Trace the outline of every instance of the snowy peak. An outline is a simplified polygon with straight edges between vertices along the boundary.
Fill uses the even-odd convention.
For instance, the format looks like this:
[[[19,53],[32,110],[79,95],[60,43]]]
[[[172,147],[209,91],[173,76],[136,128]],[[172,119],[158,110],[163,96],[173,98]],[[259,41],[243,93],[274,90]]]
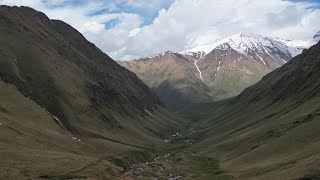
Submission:
[[[280,43],[271,38],[265,37],[262,36],[257,34],[241,33],[230,37],[228,39],[226,42],[231,48],[243,54],[247,54],[251,51],[264,51],[266,52],[271,50],[275,48],[279,49],[281,51],[286,54],[289,53],[284,46]],[[221,46],[220,44],[219,47]]]
[[[274,69],[274,64],[282,65],[288,61],[292,58],[302,53],[303,50],[308,48],[312,46],[317,43],[320,39],[320,30],[314,37],[309,39],[303,40],[287,40],[279,38],[266,37],[258,34],[248,33],[242,33],[236,34],[215,42],[196,47],[177,53],[169,51],[153,56],[139,59],[140,60],[158,59],[164,57],[184,55],[188,59],[193,61],[202,59],[215,50],[224,51],[229,51],[225,53],[224,52],[224,56],[230,54],[231,50],[235,51],[243,56],[248,59],[254,60],[263,64],[270,68]]]
[[[165,51],[165,52],[152,56],[142,58],[138,59],[133,59],[136,60],[147,60],[155,58],[160,58],[164,56],[167,56],[177,54],[171,51]]]
[[[306,40],[286,40],[279,38],[265,37],[257,34],[247,33],[240,33],[212,43],[200,46],[184,51],[183,50],[183,54],[188,54],[196,52],[205,52],[205,54],[208,54],[215,49],[220,50],[226,50],[230,48],[237,51],[239,53],[252,57],[256,53],[262,54],[266,54],[277,60],[279,55],[282,60],[286,61],[296,56],[301,53],[302,53],[303,49],[306,49],[317,43],[320,39],[320,30],[314,37]]]
[[[301,54],[304,49],[307,49],[319,42],[320,38],[320,31],[311,38],[303,40],[286,40],[278,38],[275,38],[279,41],[287,46],[288,46],[288,49],[291,53],[293,58],[294,57],[300,54]]]
[[[184,52],[180,53],[182,54],[193,57],[194,58],[197,60],[203,58],[207,53],[204,51],[197,51],[193,52],[187,51],[188,52]]]
[[[230,47],[235,50],[241,53],[245,53],[249,51],[249,49],[262,49],[266,47],[272,47],[276,46],[280,48],[284,51],[285,51],[286,47],[282,47],[282,44],[276,41],[271,38],[260,36],[262,35],[247,33],[241,33],[234,35],[221,40],[213,43],[201,46],[196,47],[185,51],[186,52],[195,52],[202,51],[206,53],[206,54],[210,53],[213,49],[217,48],[221,50],[225,48]]]

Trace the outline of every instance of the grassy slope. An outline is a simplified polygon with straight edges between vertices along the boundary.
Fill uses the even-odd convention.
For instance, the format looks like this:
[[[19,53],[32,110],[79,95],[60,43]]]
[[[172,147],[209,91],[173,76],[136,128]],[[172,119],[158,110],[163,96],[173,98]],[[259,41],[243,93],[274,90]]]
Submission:
[[[131,73],[118,65],[94,46],[88,42],[77,32],[64,23],[57,21],[51,21],[42,14],[28,8],[9,7],[1,6],[0,11],[0,68],[0,86],[0,121],[1,125],[0,152],[0,179],[34,178],[38,176],[53,175],[71,176],[87,171],[86,176],[98,177],[102,174],[108,177],[110,174],[117,175],[120,168],[114,164],[126,166],[133,161],[141,161],[152,157],[152,153],[145,153],[166,147],[161,138],[168,134],[185,127],[180,119],[166,111],[158,100],[143,83]],[[58,117],[73,136],[81,139],[81,141],[73,140],[70,134],[55,121],[46,111]],[[71,35],[67,38],[59,28],[70,30]]]
[[[170,171],[183,176],[183,179],[230,179],[220,171],[216,160],[193,153],[169,146],[153,150],[134,147],[100,139],[82,137],[80,142],[71,139],[71,135],[58,126],[50,115],[45,110],[28,98],[24,97],[14,86],[6,84],[0,81],[0,101],[2,102],[0,106],[0,158],[1,156],[0,168],[1,172],[0,179],[34,179],[38,177],[44,178],[65,179],[71,178],[82,179],[90,178],[103,179],[132,178],[132,173],[125,168],[134,163],[149,161],[150,163],[154,159],[156,155],[176,152],[177,154],[168,160],[163,162],[155,162],[154,164],[163,164],[166,172],[160,179],[168,179]],[[143,175],[147,180],[154,176],[154,172],[146,167]],[[127,171],[130,173],[122,173]]]
[[[243,90],[261,80],[263,76],[272,71],[272,69],[265,65],[252,59],[249,57],[239,53],[235,50],[231,50],[223,51],[215,49],[213,51],[198,62],[199,67],[202,71],[202,75],[205,80],[206,84],[209,88],[210,95],[213,97],[214,101],[218,101],[239,95]],[[279,67],[280,65],[276,66]]]
[[[319,163],[320,152],[319,140],[320,110],[320,92],[319,75],[320,59],[319,55],[320,45],[318,44],[302,54],[284,66],[271,73],[262,79],[262,81],[247,89],[241,94],[235,98],[214,104],[206,104],[186,110],[193,119],[198,120],[205,120],[201,125],[206,131],[202,135],[202,141],[191,148],[205,154],[219,159],[224,169],[237,178],[248,179],[276,179],[315,178],[319,173]]]
[[[56,124],[53,119],[45,110],[28,98],[21,95],[12,85],[8,85],[0,81],[0,88],[1,94],[0,99],[1,103],[0,110],[1,135],[0,142],[0,152],[1,160],[0,164],[1,170],[1,178],[10,179],[17,179],[32,178],[43,175],[49,174],[58,174],[67,172],[90,163],[96,160],[98,153],[95,151],[102,151],[98,146],[92,147],[92,144],[84,138],[82,142],[74,141],[69,134]],[[112,146],[113,148],[109,150],[109,153],[123,153],[127,151],[136,149],[128,146],[123,148],[119,143],[104,142],[104,146]]]

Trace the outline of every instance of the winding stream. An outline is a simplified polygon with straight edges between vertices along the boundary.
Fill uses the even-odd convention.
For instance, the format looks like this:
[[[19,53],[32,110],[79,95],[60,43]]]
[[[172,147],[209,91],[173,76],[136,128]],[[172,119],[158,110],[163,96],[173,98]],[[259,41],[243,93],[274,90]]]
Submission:
[[[138,179],[150,179],[151,177],[155,180],[162,179],[167,179],[172,180],[183,179],[183,176],[177,172],[176,166],[181,166],[181,164],[178,164],[176,155],[177,152],[180,154],[179,150],[176,152],[174,149],[172,152],[167,152],[167,154],[164,154],[156,156],[153,160],[154,161],[149,161],[131,168],[132,170],[132,175],[136,177]],[[188,146],[196,142],[195,138],[197,137],[196,133],[200,131],[197,130],[197,123],[194,123],[189,129],[188,131],[182,134],[182,133],[177,132],[169,136],[169,139],[164,140],[165,142],[173,144],[182,145],[185,147],[186,145]]]

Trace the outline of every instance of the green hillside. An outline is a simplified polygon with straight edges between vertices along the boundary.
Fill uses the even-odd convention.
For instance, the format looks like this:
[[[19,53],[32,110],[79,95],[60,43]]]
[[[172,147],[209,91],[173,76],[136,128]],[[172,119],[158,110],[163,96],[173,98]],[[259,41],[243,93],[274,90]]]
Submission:
[[[282,67],[269,74],[256,84],[248,88],[238,96],[232,99],[212,104],[205,104],[185,110],[186,113],[195,120],[202,120],[199,126],[204,130],[200,138],[202,140],[191,148],[204,154],[219,159],[223,169],[227,171],[237,179],[296,179],[300,178],[313,179],[319,177],[319,136],[320,110],[320,55],[320,44],[317,44]]]
[[[26,7],[14,7],[0,6],[0,13],[0,130],[0,164],[1,170],[0,179],[34,179],[38,177],[65,177],[80,176],[96,178],[104,177],[109,179],[120,174],[129,164],[147,159],[155,156],[154,151],[170,146],[162,141],[164,137],[185,128],[185,122],[181,119],[167,111],[156,95],[132,73],[120,66],[109,57],[89,42],[77,31],[63,22],[49,19],[42,13]]]

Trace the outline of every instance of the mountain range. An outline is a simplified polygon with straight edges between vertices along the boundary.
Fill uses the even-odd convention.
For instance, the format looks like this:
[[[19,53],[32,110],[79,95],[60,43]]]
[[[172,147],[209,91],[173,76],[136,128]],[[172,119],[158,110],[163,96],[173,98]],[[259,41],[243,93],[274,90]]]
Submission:
[[[167,106],[173,110],[181,109],[189,104],[217,101],[236,96],[246,88],[259,81],[266,74],[278,68],[303,51],[316,43],[320,40],[319,36],[320,31],[313,37],[306,40],[285,40],[278,38],[265,37],[260,35],[247,33],[241,33],[207,45],[197,47],[177,53],[169,51],[155,56],[129,61],[118,61],[119,64],[125,67],[133,72],[154,91]]]

